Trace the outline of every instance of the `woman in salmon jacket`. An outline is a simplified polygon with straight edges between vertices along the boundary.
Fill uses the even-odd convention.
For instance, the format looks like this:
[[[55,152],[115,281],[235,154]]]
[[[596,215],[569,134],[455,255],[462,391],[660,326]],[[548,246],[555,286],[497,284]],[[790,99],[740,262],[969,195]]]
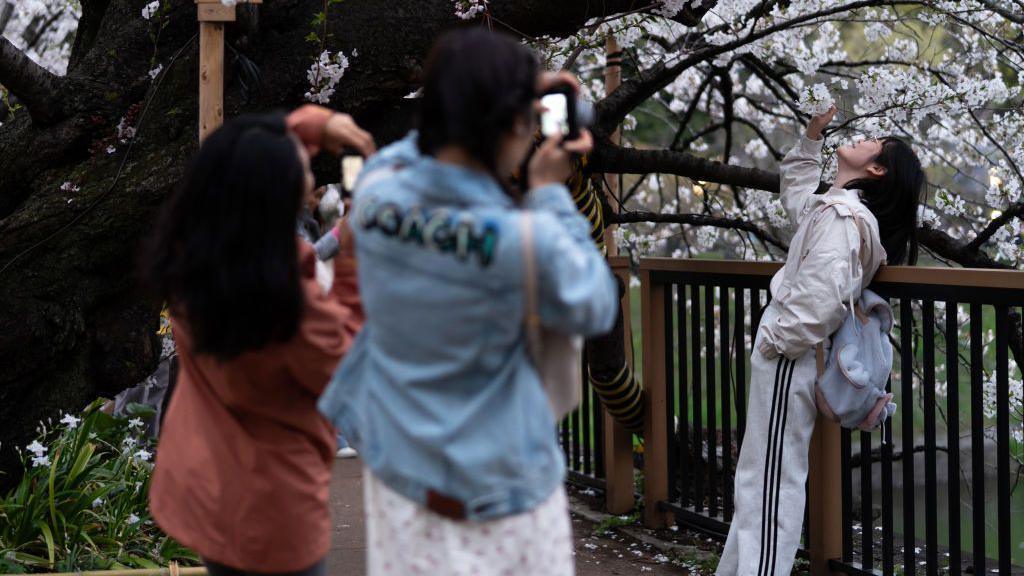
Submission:
[[[761,320],[751,357],[751,378],[745,437],[738,462],[735,481],[735,512],[717,574],[721,576],[790,575],[803,524],[809,446],[817,414],[814,388],[817,377],[815,346],[829,344],[829,339],[850,312],[847,304],[858,299],[882,263],[897,264],[914,259],[917,212],[924,177],[919,159],[907,144],[896,138],[867,139],[838,149],[838,172],[835,184],[825,194],[817,194],[821,175],[822,132],[836,112],[835,107],[811,119],[804,136],[781,162],[781,201],[796,232],[784,267],[771,279],[772,300]]]
[[[304,192],[314,185],[308,157],[322,149],[337,153],[347,145],[372,154],[373,140],[347,116],[309,105],[291,114],[243,117],[229,122],[205,139],[180,190],[169,201],[151,247],[148,275],[159,296],[169,303],[181,369],[160,437],[149,502],[154,519],[168,535],[200,554],[212,575],[259,574],[324,574],[331,530],[327,491],[335,449],[335,430],[316,410],[315,402],[363,321],[350,241],[337,258],[335,287],[330,296],[315,281],[315,251],[296,236],[296,221]]]

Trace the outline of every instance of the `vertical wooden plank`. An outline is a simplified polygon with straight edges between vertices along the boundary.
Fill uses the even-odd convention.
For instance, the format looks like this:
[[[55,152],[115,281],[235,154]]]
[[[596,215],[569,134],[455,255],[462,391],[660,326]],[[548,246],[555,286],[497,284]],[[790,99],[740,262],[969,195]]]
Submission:
[[[839,558],[843,556],[842,466],[839,424],[819,416],[816,423],[811,442],[808,481],[809,532],[811,536],[809,550],[812,575],[817,576],[831,574],[828,567],[828,559]]]
[[[200,30],[199,94],[199,137],[201,142],[222,124],[224,119],[223,106],[224,41],[224,23],[215,21],[200,21]]]
[[[628,513],[634,506],[635,492],[633,471],[632,448],[633,435],[611,416],[602,405],[604,442],[602,447],[606,485],[606,509],[609,513],[619,515]],[[634,372],[632,348],[631,297],[628,287],[621,301],[624,326],[624,344],[626,348],[626,358]],[[625,286],[629,286],[629,267],[628,258],[611,258],[613,271],[623,282]]]
[[[677,459],[677,431],[674,423],[676,416],[675,406],[678,388],[677,383],[674,352],[675,348],[673,324],[674,314],[673,296],[674,292],[673,287],[677,290],[683,291],[683,285],[666,284],[664,291],[664,312],[665,316],[663,337],[665,352],[664,368],[666,376],[666,399],[665,404],[666,434],[665,441],[667,446],[668,492],[667,500],[672,503],[678,499],[678,477],[679,467]],[[685,362],[680,362],[680,367],[685,367]]]
[[[666,390],[665,358],[666,352],[663,336],[665,328],[665,286],[652,282],[651,273],[645,270],[641,272],[641,301],[643,357],[643,379],[645,391],[645,404],[644,497],[645,505],[644,524],[650,528],[661,528],[667,525],[667,514],[659,510],[659,503],[668,500],[668,458],[666,410],[667,397]]]

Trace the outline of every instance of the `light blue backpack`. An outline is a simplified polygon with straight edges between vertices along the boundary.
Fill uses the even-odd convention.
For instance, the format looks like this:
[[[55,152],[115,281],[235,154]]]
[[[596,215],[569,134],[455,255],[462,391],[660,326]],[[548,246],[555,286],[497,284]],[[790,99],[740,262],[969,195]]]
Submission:
[[[823,358],[823,349],[819,348],[819,375],[816,388],[816,403],[822,413],[846,428],[874,431],[896,411],[896,405],[891,402],[893,394],[885,392],[893,361],[893,350],[889,335],[894,321],[892,311],[887,301],[870,290],[864,290],[860,300],[840,328],[832,337],[832,346],[827,358]]]

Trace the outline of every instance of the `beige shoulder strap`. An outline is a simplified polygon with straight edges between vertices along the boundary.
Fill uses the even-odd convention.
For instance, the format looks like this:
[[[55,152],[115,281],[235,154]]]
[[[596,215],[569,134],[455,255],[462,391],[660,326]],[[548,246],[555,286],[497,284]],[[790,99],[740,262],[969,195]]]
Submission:
[[[520,218],[523,252],[524,278],[524,300],[525,308],[524,321],[527,349],[529,355],[535,363],[540,357],[541,328],[539,310],[536,263],[532,232],[532,219],[530,211],[523,211]]]

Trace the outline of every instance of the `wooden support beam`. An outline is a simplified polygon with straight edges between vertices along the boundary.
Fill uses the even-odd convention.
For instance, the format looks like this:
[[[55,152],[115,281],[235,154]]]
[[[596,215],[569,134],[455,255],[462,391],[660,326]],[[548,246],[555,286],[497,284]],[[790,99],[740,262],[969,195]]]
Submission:
[[[811,442],[808,479],[809,543],[808,548],[811,566],[810,572],[814,576],[824,576],[834,574],[829,568],[829,559],[840,558],[842,554],[842,468],[840,444],[840,428],[838,424],[818,415]]]
[[[202,21],[200,25],[199,99],[199,138],[202,142],[208,135],[222,125],[224,116],[223,107],[224,36],[224,22],[212,21]]]
[[[608,513],[619,515],[627,514],[633,509],[635,501],[635,491],[633,453],[633,434],[609,414],[606,408],[602,410],[604,420],[604,453],[606,486],[605,497],[605,506]],[[626,348],[626,358],[630,368],[634,370],[632,349],[630,291],[627,289],[621,303],[624,323],[624,344]],[[628,257],[610,257],[609,262],[613,271],[627,287],[629,286],[630,271]]]
[[[668,526],[671,513],[659,510],[659,503],[668,500],[668,437],[667,404],[666,343],[663,336],[665,329],[665,298],[667,286],[652,282],[651,271],[641,271],[641,294],[643,358],[643,378],[645,405],[644,428],[644,495],[645,509],[643,521],[647,528],[662,528]]]
[[[197,17],[200,27],[199,98],[199,136],[200,142],[223,123],[224,115],[223,91],[224,81],[224,23],[236,20],[236,7],[226,5],[219,0],[195,0],[197,7]],[[261,4],[263,0],[240,0],[236,3]]]
[[[621,515],[633,510],[635,497],[633,454],[633,435],[604,409],[605,435],[606,511],[612,514]],[[618,253],[613,234],[616,226],[607,226],[604,232],[604,242],[613,270],[627,288],[621,303],[624,323],[624,343],[626,347],[626,357],[631,369],[635,370],[633,363],[631,327],[630,294],[628,287],[630,283],[630,273],[628,259],[616,257]],[[620,58],[613,63],[614,58],[609,57],[605,72],[605,89],[608,94],[621,84]],[[617,194],[618,182],[617,175],[607,173],[604,177],[612,193]],[[619,46],[613,34],[607,37],[606,50],[610,54],[619,52]],[[612,136],[612,141],[618,144],[620,132],[616,131]],[[615,209],[616,203],[610,200],[609,204]]]

